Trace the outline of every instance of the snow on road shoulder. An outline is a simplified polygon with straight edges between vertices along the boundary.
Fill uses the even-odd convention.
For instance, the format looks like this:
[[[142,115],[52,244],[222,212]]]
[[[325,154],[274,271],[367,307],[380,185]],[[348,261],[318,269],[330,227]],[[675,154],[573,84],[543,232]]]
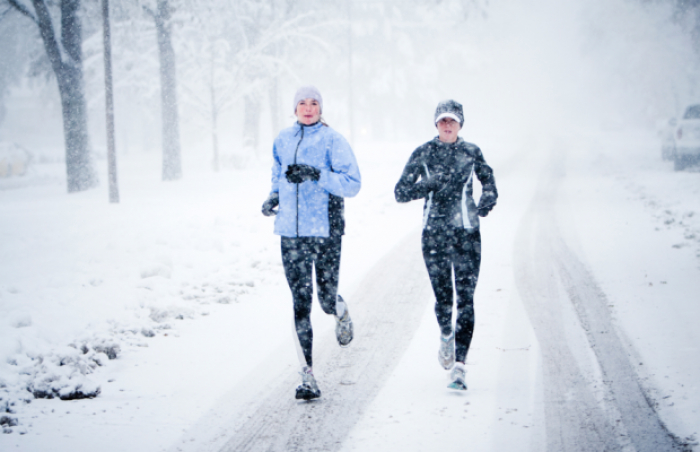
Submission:
[[[0,435],[0,442],[33,443],[47,437],[45,426],[54,423],[67,432],[82,426],[58,422],[52,413],[68,409],[63,399],[99,398],[80,405],[92,413],[96,405],[109,400],[115,378],[122,390],[139,392],[144,384],[136,380],[124,386],[117,368],[129,374],[122,366],[140,356],[156,357],[148,348],[161,341],[176,340],[194,319],[241,314],[249,309],[252,297],[264,287],[275,292],[281,288],[279,279],[268,276],[281,271],[281,259],[271,233],[272,226],[259,214],[259,206],[267,191],[268,169],[259,168],[245,172],[192,174],[180,182],[164,183],[157,180],[158,162],[142,158],[122,161],[121,204],[110,206],[102,189],[67,196],[62,186],[41,186],[0,192],[3,215],[0,231],[3,242],[3,260],[0,265],[0,402],[3,409],[3,430],[14,435]],[[172,378],[184,370],[175,359],[161,379]],[[255,309],[264,314],[274,306],[263,301]],[[216,344],[202,344],[201,355],[220,346]],[[108,422],[109,414],[94,417],[97,422]]]
[[[696,319],[700,317],[700,306],[697,302],[697,295],[700,291],[700,242],[697,237],[700,226],[700,206],[697,201],[700,190],[700,174],[694,169],[674,173],[671,162],[661,161],[659,145],[653,136],[642,131],[622,132],[610,135],[607,141],[582,141],[583,145],[570,155],[565,184],[568,210],[562,218],[570,227],[563,229],[574,232],[566,239],[587,262],[608,298],[610,311],[628,345],[631,361],[641,378],[649,399],[671,432],[689,444],[697,443],[700,417],[698,344],[700,340]]]

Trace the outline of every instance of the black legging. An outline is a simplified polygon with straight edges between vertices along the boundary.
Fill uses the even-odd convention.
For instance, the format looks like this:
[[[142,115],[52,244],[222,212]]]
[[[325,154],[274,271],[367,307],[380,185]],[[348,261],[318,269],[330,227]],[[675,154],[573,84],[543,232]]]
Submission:
[[[295,326],[297,334],[307,365],[312,367],[312,353],[313,333],[310,318],[313,294],[312,267],[315,267],[318,298],[323,311],[327,314],[336,314],[336,303],[340,261],[341,243],[342,237],[338,235],[329,238],[317,237],[300,237],[296,238],[282,237],[281,242],[282,258],[286,277],[293,297]]]
[[[464,362],[471,342],[474,328],[474,317],[473,298],[479,274],[481,251],[481,239],[479,230],[469,234],[464,228],[448,228],[440,228],[440,231],[424,229],[422,235],[422,247],[423,255],[436,299],[435,311],[442,335],[449,335],[452,331],[453,288],[452,279],[452,268],[454,272],[457,298],[457,315],[455,333],[455,361]]]

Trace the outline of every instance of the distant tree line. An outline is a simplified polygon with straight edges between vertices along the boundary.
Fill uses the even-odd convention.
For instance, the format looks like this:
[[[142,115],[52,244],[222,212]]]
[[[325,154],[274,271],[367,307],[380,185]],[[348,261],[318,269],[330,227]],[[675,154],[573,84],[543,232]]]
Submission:
[[[181,131],[196,128],[203,141],[210,143],[208,155],[215,170],[222,165],[222,139],[234,129],[240,136],[239,152],[258,156],[260,136],[274,136],[283,125],[283,118],[292,119],[287,92],[302,83],[318,83],[332,88],[334,127],[345,127],[344,133],[353,141],[368,139],[401,139],[429,123],[413,112],[426,111],[450,83],[464,92],[473,73],[478,72],[480,53],[469,21],[488,21],[489,5],[487,0],[245,0],[226,2],[218,0],[112,0],[112,46],[116,103],[126,93],[143,103],[138,114],[160,113],[160,119],[148,117],[148,124],[160,122],[162,128],[156,132],[162,147],[162,180],[175,180],[183,176]],[[44,75],[57,86],[61,102],[68,192],[92,188],[98,183],[88,127],[90,105],[101,100],[100,90],[101,26],[99,4],[77,0],[0,0],[0,123],[5,113],[4,99],[10,87],[27,76]],[[700,0],[639,0],[639,4],[664,3],[675,11],[674,20],[688,28],[697,51],[700,55]],[[240,116],[240,124],[231,125],[232,112]],[[460,71],[453,70],[455,60],[463,65]],[[116,122],[127,120],[117,114]]]
[[[116,84],[154,85],[152,80],[139,80],[139,70],[134,68],[151,56],[150,48],[156,45],[159,69],[160,101],[162,132],[162,180],[173,180],[182,177],[178,92],[183,90],[189,103],[196,104],[200,113],[208,111],[215,155],[217,146],[217,117],[239,100],[246,104],[245,127],[247,144],[255,149],[258,134],[261,90],[275,88],[275,80],[283,71],[291,72],[289,63],[284,60],[284,48],[304,39],[317,39],[307,31],[317,29],[319,24],[304,24],[300,20],[310,15],[295,10],[291,0],[245,0],[232,3],[209,0],[124,0],[115,4],[116,38],[113,46],[120,55],[128,57],[114,63],[135,75],[125,80],[116,80]],[[60,95],[62,108],[67,186],[69,192],[81,191],[96,186],[97,178],[90,147],[83,50],[100,31],[98,10],[91,4],[83,5],[80,0],[0,0],[0,21],[22,21],[29,26],[36,27]],[[173,43],[173,34],[187,37],[186,45],[181,47],[178,55]],[[178,69],[190,77],[178,87]],[[144,24],[144,16],[151,20],[151,26]],[[85,27],[90,31],[87,40],[84,35]],[[153,43],[144,42],[147,36],[152,37]],[[120,53],[119,46],[129,47]],[[5,94],[7,84],[0,91]]]
[[[163,180],[179,179],[182,173],[178,95],[183,95],[189,116],[193,114],[209,129],[212,145],[212,162],[215,169],[219,167],[219,122],[222,115],[236,106],[243,105],[242,147],[253,153],[258,149],[262,106],[266,98],[271,115],[268,127],[273,135],[280,127],[280,111],[286,111],[286,105],[278,102],[282,79],[299,83],[309,75],[305,68],[322,66],[320,55],[335,57],[336,74],[342,86],[352,93],[353,78],[365,80],[370,76],[369,89],[357,90],[360,94],[351,100],[349,95],[345,106],[351,109],[404,94],[411,73],[399,69],[427,63],[411,60],[412,47],[422,43],[411,40],[411,32],[429,27],[430,20],[419,21],[419,15],[449,4],[465,15],[476,8],[477,0],[457,0],[450,2],[415,0],[411,2],[330,0],[325,2],[301,0],[242,0],[234,2],[211,0],[123,0],[114,3],[113,52],[120,57],[115,62],[115,84],[149,92],[155,80],[143,77],[142,68],[150,67],[155,56],[151,50],[156,47],[159,72]],[[60,95],[62,111],[68,192],[74,192],[92,188],[98,183],[90,146],[84,51],[91,57],[101,52],[95,38],[101,32],[99,10],[90,2],[84,4],[79,0],[0,0],[0,21],[22,21],[24,27],[35,27],[44,49],[44,56],[33,54],[35,68],[40,68],[42,59],[47,58]],[[400,48],[387,59],[377,58],[379,51],[371,51],[377,42]],[[0,106],[5,92],[8,85],[0,87]],[[353,48],[358,55],[342,56]],[[94,71],[88,67],[88,85]],[[424,73],[416,67],[414,74]]]

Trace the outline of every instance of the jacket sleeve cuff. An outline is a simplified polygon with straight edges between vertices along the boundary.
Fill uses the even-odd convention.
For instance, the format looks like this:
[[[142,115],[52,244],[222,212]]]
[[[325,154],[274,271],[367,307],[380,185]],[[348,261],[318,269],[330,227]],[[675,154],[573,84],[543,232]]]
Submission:
[[[318,181],[318,184],[323,188],[324,188],[328,185],[329,181],[330,171],[326,169],[320,169],[320,177]]]

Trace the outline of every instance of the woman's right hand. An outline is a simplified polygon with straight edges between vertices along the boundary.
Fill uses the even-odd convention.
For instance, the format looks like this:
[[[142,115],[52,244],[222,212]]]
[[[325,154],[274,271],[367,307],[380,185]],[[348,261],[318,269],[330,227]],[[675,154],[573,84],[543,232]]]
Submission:
[[[262,211],[263,215],[268,216],[272,216],[277,215],[278,211],[273,209],[279,205],[279,195],[277,192],[273,192],[268,198],[262,205]]]
[[[439,173],[435,173],[428,178],[426,182],[426,186],[428,187],[429,191],[438,192],[442,190],[450,183],[451,177],[449,174]]]

